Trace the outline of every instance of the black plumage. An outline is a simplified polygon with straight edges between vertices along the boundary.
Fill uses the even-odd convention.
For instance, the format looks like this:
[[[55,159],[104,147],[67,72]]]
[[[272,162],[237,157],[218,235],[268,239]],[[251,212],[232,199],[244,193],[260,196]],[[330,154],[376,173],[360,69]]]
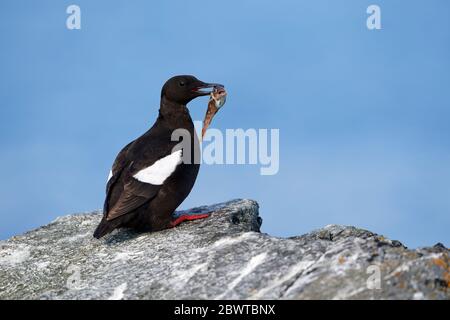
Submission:
[[[204,88],[213,88],[222,85],[205,83],[192,76],[177,76],[168,80],[162,88],[159,115],[154,125],[144,134],[124,147],[117,156],[112,167],[112,175],[107,184],[103,218],[94,233],[94,237],[99,238],[119,227],[127,227],[142,231],[155,231],[164,229],[174,226],[174,219],[172,214],[189,194],[195,182],[199,169],[199,163],[195,163],[194,155],[199,153],[199,143],[189,111],[186,106],[188,102],[197,97],[211,94]],[[191,159],[190,163],[180,163],[162,184],[145,183],[136,179],[135,175],[139,172],[154,165],[157,161],[171,155],[175,146],[180,142],[171,140],[172,134],[175,129],[183,129],[190,133]]]

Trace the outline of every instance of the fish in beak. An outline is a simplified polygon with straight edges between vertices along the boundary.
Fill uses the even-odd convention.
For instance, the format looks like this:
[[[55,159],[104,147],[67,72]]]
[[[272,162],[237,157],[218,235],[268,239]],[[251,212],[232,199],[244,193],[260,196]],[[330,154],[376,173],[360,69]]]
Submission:
[[[197,95],[198,96],[205,96],[209,95],[214,92],[217,88],[223,88],[225,87],[221,84],[215,83],[206,83],[199,80],[194,86],[191,91]]]
[[[226,91],[223,86],[215,86],[213,90],[210,94],[210,98],[208,104],[208,106],[204,120],[203,119],[202,138],[203,140],[203,138],[207,129],[211,123],[213,118],[220,109],[225,103],[227,94]]]

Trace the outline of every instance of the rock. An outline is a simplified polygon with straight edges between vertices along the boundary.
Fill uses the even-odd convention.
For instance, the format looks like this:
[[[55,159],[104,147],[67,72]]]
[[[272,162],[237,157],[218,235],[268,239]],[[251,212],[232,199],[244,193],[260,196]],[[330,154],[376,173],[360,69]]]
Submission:
[[[261,224],[257,202],[249,200],[236,200],[225,203],[193,209],[189,212],[212,212],[211,218],[185,223],[176,228],[154,233],[137,233],[127,230],[119,230],[100,240],[93,239],[92,234],[102,215],[98,212],[61,217],[48,225],[0,243],[0,299],[449,299],[450,267],[449,250],[442,244],[429,248],[409,250],[399,242],[390,240],[371,232],[353,227],[331,225],[304,235],[290,238],[279,238],[258,232]]]

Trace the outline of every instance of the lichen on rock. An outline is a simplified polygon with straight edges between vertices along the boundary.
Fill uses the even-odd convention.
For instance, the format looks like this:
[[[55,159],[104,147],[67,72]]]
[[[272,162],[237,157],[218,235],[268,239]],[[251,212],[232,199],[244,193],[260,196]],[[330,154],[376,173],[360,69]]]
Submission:
[[[0,243],[0,299],[449,299],[450,270],[449,251],[442,243],[434,247],[409,250],[400,243],[368,231],[353,227],[330,225],[301,236],[286,238],[274,237],[260,232],[261,220],[256,202],[251,200],[234,200],[224,203],[191,209],[191,213],[211,212],[211,218],[185,223],[176,228],[153,233],[138,233],[128,230],[117,230],[100,240],[93,239],[92,234],[101,217],[101,211],[61,217],[48,225]]]

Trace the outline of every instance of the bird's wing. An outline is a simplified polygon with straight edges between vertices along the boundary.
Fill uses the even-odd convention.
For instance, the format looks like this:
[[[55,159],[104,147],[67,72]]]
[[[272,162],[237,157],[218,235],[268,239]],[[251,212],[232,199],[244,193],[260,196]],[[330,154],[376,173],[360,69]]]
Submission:
[[[107,213],[107,220],[111,220],[130,212],[141,206],[154,197],[160,189],[164,182],[176,169],[182,160],[182,151],[179,150],[161,158],[149,165],[137,171],[133,166],[133,164],[130,165],[130,172],[132,173],[123,184],[123,190],[116,202]]]
[[[115,180],[118,178],[125,167],[128,163],[127,158],[127,152],[134,141],[132,141],[121,150],[117,156],[110,171],[107,182],[106,191],[106,193],[108,193]]]
[[[122,172],[128,163],[127,158],[127,153],[130,147],[134,141],[132,141],[121,150],[117,156],[110,171],[107,181],[106,188],[106,197],[104,205],[104,215],[106,215],[108,208],[110,194],[113,186],[115,185],[122,173]]]
[[[124,184],[124,188],[117,201],[107,213],[105,218],[109,221],[135,210],[150,200],[156,195],[159,190],[161,186],[148,184],[141,182],[133,178],[131,178],[128,182]]]
[[[107,187],[108,193],[105,202],[105,215],[107,220],[112,220],[135,210],[155,197],[165,181],[176,169],[182,161],[182,150],[172,152],[172,148],[178,143],[165,138],[153,139],[149,136],[144,136],[137,140],[128,148],[122,165],[113,166],[113,176],[108,183],[109,187]],[[120,163],[120,159],[115,161]]]

